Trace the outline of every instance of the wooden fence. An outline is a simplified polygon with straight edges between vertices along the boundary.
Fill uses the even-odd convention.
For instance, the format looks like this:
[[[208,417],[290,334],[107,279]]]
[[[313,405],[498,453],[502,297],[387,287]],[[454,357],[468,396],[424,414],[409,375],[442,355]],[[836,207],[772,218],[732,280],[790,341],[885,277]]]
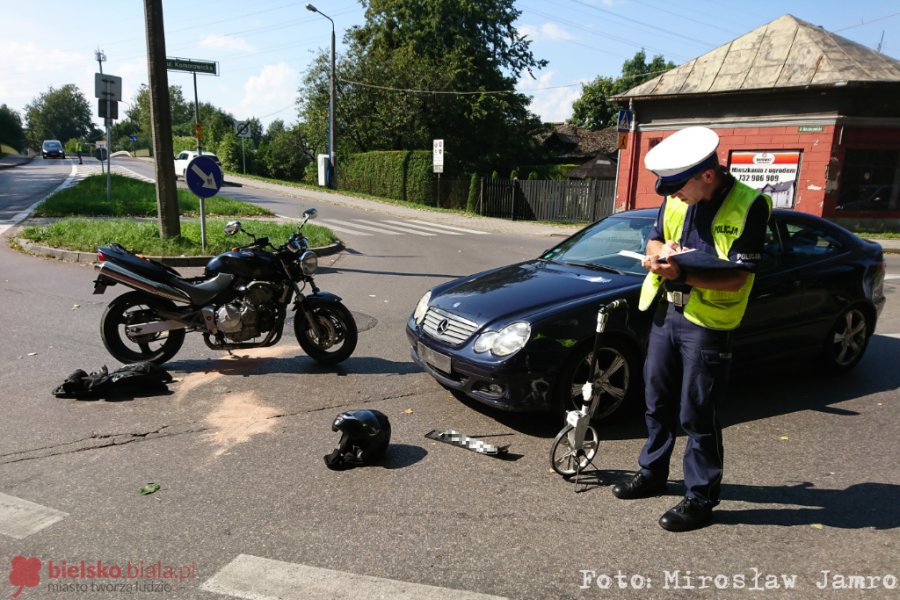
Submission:
[[[470,199],[470,180],[445,178],[436,183],[433,196],[439,207],[463,210],[468,209],[485,216],[515,220],[534,220],[558,222],[589,223],[614,213],[615,182],[610,180],[496,180],[481,178],[475,196]]]

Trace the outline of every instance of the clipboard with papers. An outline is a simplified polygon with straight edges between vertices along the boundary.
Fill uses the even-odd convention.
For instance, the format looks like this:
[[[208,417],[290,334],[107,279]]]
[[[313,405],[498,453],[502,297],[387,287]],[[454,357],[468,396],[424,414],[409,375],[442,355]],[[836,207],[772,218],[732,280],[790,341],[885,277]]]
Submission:
[[[726,270],[739,269],[750,270],[750,266],[745,264],[722,259],[707,253],[696,251],[692,249],[677,253],[669,256],[668,259],[677,263],[679,267],[688,270]],[[617,254],[639,260],[643,260],[646,256],[637,252],[622,250]]]

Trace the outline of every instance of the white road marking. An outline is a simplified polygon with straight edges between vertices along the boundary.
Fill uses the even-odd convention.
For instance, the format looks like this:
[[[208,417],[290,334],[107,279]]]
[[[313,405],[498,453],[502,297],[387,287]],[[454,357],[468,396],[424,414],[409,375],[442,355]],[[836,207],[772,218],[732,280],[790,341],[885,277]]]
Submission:
[[[411,222],[438,228],[439,229],[445,229],[467,233],[479,235],[490,235],[489,232],[474,230],[453,226],[439,224],[416,220],[412,220]]]
[[[317,219],[316,222],[317,223],[325,226],[332,230],[351,234],[360,236],[364,236],[369,237],[373,235],[371,234],[360,231],[339,225],[333,224],[334,222],[327,220],[321,219]]]
[[[340,220],[329,220],[328,223],[336,223],[340,225],[345,225],[351,227],[369,231],[373,231],[380,234],[389,235],[399,236],[403,235],[402,233],[390,231],[385,230],[380,228],[363,225],[358,224]]]
[[[422,230],[430,232],[436,232],[441,234],[458,236],[463,235],[462,233],[447,231],[436,230],[434,226],[426,226],[407,221],[400,221],[388,220],[387,223],[391,223],[411,228],[414,230]]]
[[[452,598],[456,600],[507,600],[501,597],[350,573],[273,560],[241,554],[201,585],[202,590],[252,600],[331,600],[338,599],[371,600],[380,599],[403,600],[432,600]]]
[[[406,223],[400,222],[402,226],[393,225],[388,221],[378,221],[379,226],[390,230],[399,231],[410,234],[428,237],[435,237],[437,234],[420,231],[406,227]],[[370,224],[373,221],[362,221]]]
[[[885,280],[889,280],[900,279],[900,275],[896,275],[890,274],[889,275],[885,275]]]
[[[6,230],[22,221],[30,215],[41,203],[54,194],[73,185],[78,181],[77,174],[78,170],[77,165],[72,164],[69,176],[58,186],[55,189],[25,210],[15,215],[12,219],[4,220],[0,226],[0,235],[2,235]]]
[[[0,494],[0,534],[6,535],[16,539],[23,539],[65,518],[68,514],[64,512],[1,493]]]

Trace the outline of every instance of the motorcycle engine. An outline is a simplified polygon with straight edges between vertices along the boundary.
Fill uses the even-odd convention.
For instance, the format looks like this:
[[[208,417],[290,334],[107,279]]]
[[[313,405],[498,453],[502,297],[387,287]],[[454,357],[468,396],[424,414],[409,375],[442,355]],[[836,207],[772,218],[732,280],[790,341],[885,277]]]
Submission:
[[[242,295],[234,301],[219,308],[216,312],[217,329],[230,339],[236,342],[240,342],[251,339],[269,331],[275,325],[277,312],[275,301],[278,295],[279,289],[277,285],[267,282],[255,281],[247,285]]]

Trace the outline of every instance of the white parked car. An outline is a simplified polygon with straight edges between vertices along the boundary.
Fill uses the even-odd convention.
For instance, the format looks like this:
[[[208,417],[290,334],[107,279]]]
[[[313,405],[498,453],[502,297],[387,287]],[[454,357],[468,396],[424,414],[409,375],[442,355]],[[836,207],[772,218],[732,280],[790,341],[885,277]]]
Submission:
[[[183,151],[176,155],[174,162],[176,180],[180,177],[185,180],[185,173],[189,163],[196,157],[198,156],[198,152],[194,149],[189,151]],[[221,163],[218,157],[212,153],[203,151],[202,155],[212,158],[220,169],[222,169]]]

